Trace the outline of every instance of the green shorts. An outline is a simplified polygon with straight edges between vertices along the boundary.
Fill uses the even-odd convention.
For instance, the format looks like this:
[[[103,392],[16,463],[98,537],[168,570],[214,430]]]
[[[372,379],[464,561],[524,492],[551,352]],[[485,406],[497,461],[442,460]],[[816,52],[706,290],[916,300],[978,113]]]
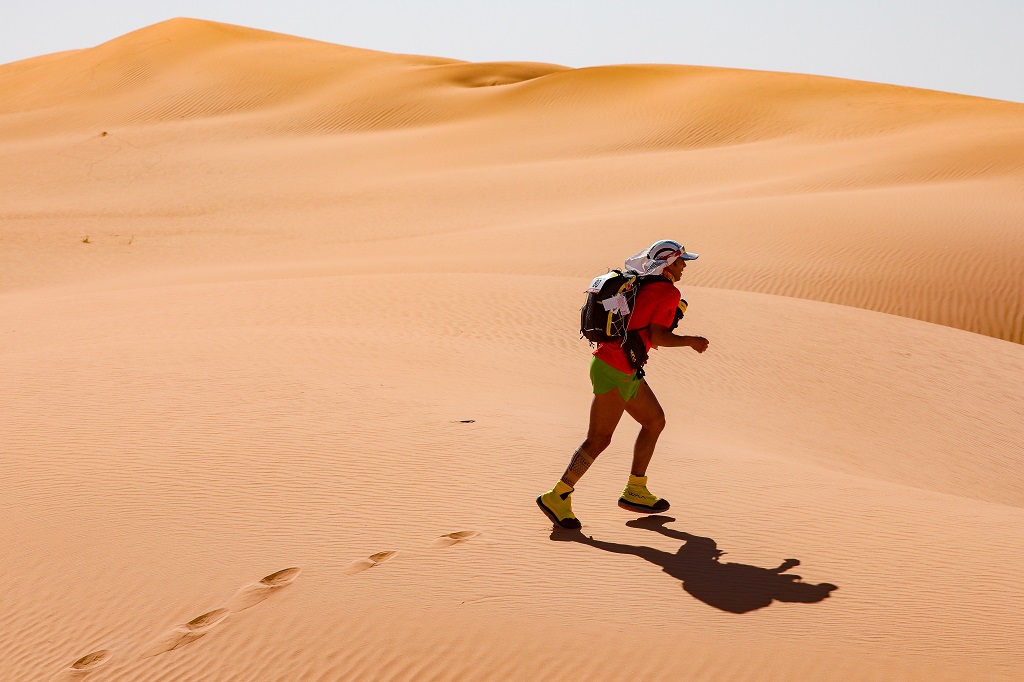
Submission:
[[[592,360],[590,367],[590,376],[592,381],[594,393],[600,395],[604,394],[613,389],[617,389],[621,397],[627,402],[636,396],[642,379],[637,378],[635,371],[629,375],[613,367],[595,356]]]

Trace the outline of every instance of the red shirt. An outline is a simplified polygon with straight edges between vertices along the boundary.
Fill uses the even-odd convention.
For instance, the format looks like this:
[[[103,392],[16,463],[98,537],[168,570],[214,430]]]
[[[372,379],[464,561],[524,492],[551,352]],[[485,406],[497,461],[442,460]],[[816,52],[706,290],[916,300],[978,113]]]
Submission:
[[[681,292],[668,280],[657,280],[643,285],[637,295],[628,327],[629,331],[636,330],[643,340],[646,349],[650,352],[651,344],[647,327],[653,323],[669,328],[675,320],[675,312],[681,299]],[[615,368],[628,374],[635,372],[630,366],[619,341],[604,343],[599,343],[593,355]]]

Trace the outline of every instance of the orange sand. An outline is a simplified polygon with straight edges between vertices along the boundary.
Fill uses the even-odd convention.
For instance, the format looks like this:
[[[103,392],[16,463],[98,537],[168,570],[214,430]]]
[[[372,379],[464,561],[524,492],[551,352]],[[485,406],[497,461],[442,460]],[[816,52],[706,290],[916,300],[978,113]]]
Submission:
[[[0,623],[0,680],[535,680],[552,675],[590,680],[1017,679],[1024,675],[1024,457],[1024,105],[822,77],[677,66],[616,66],[580,69],[533,63],[479,64],[372,52],[209,22],[177,18],[94,47],[0,66],[0,439],[5,582]],[[652,489],[674,503],[665,529],[639,526],[614,504],[627,472],[634,426],[628,419],[572,497],[584,535],[554,534],[532,499],[555,481],[587,427],[589,349],[576,330],[583,289],[592,276],[664,236],[702,254],[681,285],[691,305],[681,331],[711,338],[709,352],[656,351],[647,372],[669,418],[650,472]],[[727,553],[716,564],[692,554],[702,537]],[[799,558],[796,582],[767,570]]]

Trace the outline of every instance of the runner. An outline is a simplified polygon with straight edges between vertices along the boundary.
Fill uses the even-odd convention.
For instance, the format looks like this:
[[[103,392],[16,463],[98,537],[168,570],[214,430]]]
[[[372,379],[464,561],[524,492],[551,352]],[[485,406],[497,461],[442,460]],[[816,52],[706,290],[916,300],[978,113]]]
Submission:
[[[631,473],[617,504],[625,510],[642,513],[664,512],[670,506],[667,500],[654,495],[648,490],[646,473],[658,438],[666,423],[663,409],[643,376],[642,368],[631,368],[620,342],[599,343],[591,362],[590,373],[594,394],[586,440],[574,451],[567,468],[554,488],[537,497],[537,504],[553,523],[564,528],[581,528],[581,523],[572,512],[571,495],[578,481],[610,443],[615,429],[623,413],[627,413],[642,426],[634,446]],[[628,327],[627,345],[631,337],[638,346],[642,339],[643,358],[652,347],[689,347],[701,354],[708,348],[708,340],[698,336],[679,336],[672,332],[686,305],[675,285],[689,261],[697,259],[699,254],[689,253],[677,241],[663,240],[626,261],[626,269],[645,277],[637,295]]]

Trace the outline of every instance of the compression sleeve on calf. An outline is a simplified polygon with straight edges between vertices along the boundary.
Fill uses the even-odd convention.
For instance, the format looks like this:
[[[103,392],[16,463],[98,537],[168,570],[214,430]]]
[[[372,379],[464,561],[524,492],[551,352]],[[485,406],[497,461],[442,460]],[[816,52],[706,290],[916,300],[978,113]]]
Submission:
[[[574,452],[567,468],[561,479],[566,484],[574,487],[578,480],[583,476],[593,463],[594,459],[580,446]]]

